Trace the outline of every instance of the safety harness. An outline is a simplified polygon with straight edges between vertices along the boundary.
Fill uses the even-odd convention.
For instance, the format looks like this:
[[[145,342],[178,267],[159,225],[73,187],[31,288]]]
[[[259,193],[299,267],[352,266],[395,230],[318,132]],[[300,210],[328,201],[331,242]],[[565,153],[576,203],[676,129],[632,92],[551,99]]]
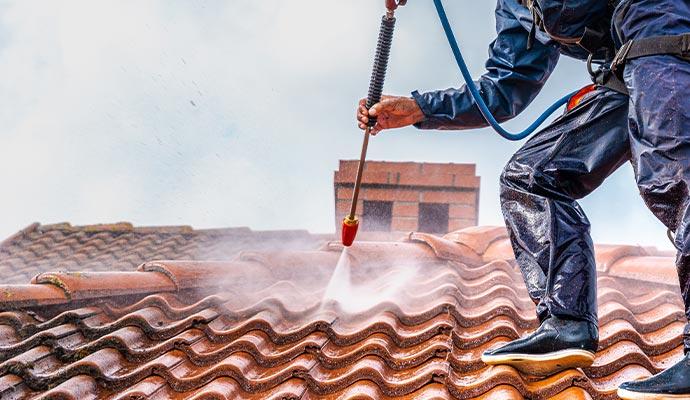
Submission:
[[[536,29],[543,31],[555,40],[570,45],[578,45],[590,54],[587,61],[588,70],[594,83],[608,87],[621,93],[627,94],[627,89],[622,79],[625,63],[629,60],[647,56],[667,54],[676,56],[684,60],[690,61],[690,33],[646,38],[628,41],[616,52],[610,33],[610,22],[614,10],[624,0],[609,0],[609,14],[600,19],[591,26],[585,28],[583,35],[579,38],[569,38],[555,37],[546,30],[540,6],[536,0],[517,0],[528,8],[532,14],[533,24],[528,37],[527,48],[531,49],[536,35]],[[592,62],[598,62],[602,65],[595,71],[592,67]]]

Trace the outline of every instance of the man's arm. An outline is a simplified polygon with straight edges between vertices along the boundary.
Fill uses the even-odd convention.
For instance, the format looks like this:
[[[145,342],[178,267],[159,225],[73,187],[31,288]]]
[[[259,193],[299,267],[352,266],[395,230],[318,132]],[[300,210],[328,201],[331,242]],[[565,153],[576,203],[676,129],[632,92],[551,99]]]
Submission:
[[[559,55],[558,47],[539,31],[531,49],[527,49],[528,34],[531,27],[531,16],[526,7],[520,5],[514,0],[499,0],[496,11],[497,37],[489,48],[489,58],[486,64],[487,72],[475,83],[496,120],[503,121],[513,118],[528,106],[541,89],[556,65]],[[425,116],[424,120],[414,125],[421,129],[466,129],[483,127],[488,125],[479,111],[468,89],[464,85],[458,89],[450,89],[425,93],[413,92],[413,97]]]

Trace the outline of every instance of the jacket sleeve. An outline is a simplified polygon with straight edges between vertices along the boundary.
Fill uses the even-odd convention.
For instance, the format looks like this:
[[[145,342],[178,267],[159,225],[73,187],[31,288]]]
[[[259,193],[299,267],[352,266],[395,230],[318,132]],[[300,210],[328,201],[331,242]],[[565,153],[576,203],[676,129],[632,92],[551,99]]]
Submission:
[[[528,106],[541,89],[556,65],[559,57],[558,45],[539,31],[536,38],[531,49],[527,50],[528,35],[532,24],[531,14],[527,8],[518,4],[516,0],[499,0],[496,9],[496,21],[497,37],[489,46],[489,58],[486,64],[487,72],[475,83],[492,114],[500,122],[513,118]],[[462,87],[424,93],[414,92],[412,94],[426,116],[424,121],[415,125],[421,129],[468,129],[488,126],[467,88],[464,84]]]

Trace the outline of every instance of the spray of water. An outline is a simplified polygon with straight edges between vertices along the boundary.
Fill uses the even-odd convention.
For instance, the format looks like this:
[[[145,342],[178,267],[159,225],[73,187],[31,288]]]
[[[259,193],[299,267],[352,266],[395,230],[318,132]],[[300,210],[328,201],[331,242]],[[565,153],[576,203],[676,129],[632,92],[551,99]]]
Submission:
[[[392,268],[388,266],[357,266],[357,271],[352,271],[351,260],[346,246],[342,252],[335,269],[324,294],[323,304],[336,304],[342,310],[351,314],[363,312],[385,302],[394,302],[408,286],[412,284],[417,276],[418,267],[411,265],[402,265],[397,268]]]
[[[348,252],[348,247],[344,247],[324,294],[324,299],[327,300],[343,301],[347,294],[346,292],[350,285],[351,279],[351,267]]]

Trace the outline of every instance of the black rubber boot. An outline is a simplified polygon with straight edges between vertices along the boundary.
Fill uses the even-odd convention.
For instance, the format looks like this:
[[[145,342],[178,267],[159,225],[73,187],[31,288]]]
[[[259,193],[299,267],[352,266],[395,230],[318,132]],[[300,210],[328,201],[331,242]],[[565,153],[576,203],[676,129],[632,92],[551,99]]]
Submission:
[[[509,343],[497,349],[484,352],[481,360],[488,365],[510,365],[522,372],[530,375],[545,376],[551,375],[566,369],[586,367],[592,365],[598,345],[598,330],[595,325],[587,321],[565,319],[551,316],[533,333],[525,337]]]
[[[664,371],[647,379],[623,383],[618,390],[618,396],[623,399],[634,400],[677,399],[690,399],[690,358],[687,354],[682,360]]]

